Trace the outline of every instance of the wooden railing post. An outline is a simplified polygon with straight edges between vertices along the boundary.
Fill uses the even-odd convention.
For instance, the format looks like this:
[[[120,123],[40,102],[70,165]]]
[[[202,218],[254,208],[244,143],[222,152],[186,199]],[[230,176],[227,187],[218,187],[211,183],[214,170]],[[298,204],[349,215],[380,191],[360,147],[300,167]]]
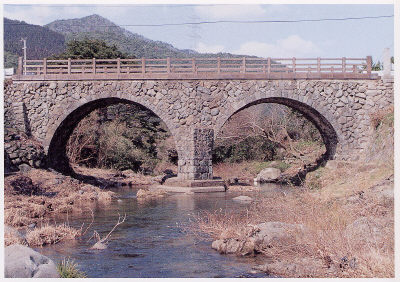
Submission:
[[[371,76],[372,68],[372,58],[371,56],[367,56],[366,60],[367,66],[367,72],[368,76]]]
[[[120,74],[121,72],[121,62],[119,57],[117,60],[117,73]]]
[[[269,75],[271,72],[271,58],[269,57],[267,58],[267,62],[268,66],[267,64],[267,71]]]
[[[296,59],[294,56],[292,59],[292,64],[293,74],[295,78],[296,72]]]
[[[345,73],[346,71],[346,58],[344,57],[342,57],[342,73]]]
[[[92,73],[95,74],[96,72],[96,60],[94,57],[92,60]]]
[[[22,70],[23,68],[22,64],[23,66],[23,57],[19,57],[18,60],[18,64],[17,73],[18,75],[22,75],[23,74]]]
[[[193,73],[197,73],[196,63],[195,58],[192,58],[192,71]]]
[[[47,75],[47,58],[44,58],[43,61],[43,74],[46,75]]]
[[[170,73],[171,72],[171,68],[170,57],[167,57],[167,73]]]
[[[71,74],[71,58],[68,58],[68,74]]]
[[[145,58],[142,58],[141,62],[142,70],[143,75],[146,71],[145,66]]]
[[[294,56],[292,59],[292,64],[293,72],[296,72],[296,59]]]
[[[246,73],[246,57],[243,57],[242,62],[242,73]]]
[[[221,59],[219,56],[217,59],[217,73],[220,73],[221,71]]]
[[[317,59],[317,69],[318,75],[321,75],[321,59],[319,56]]]

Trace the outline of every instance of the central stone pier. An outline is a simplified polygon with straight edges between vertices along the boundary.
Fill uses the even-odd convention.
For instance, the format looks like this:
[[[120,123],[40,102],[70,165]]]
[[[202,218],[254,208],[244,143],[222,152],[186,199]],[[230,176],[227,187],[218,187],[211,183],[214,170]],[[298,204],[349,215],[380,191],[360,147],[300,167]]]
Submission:
[[[168,178],[163,185],[159,185],[154,188],[162,189],[173,192],[221,192],[226,190],[225,183],[220,179],[213,179],[212,160],[212,154],[214,138],[214,130],[207,128],[193,128],[187,136],[185,141],[180,143],[184,145],[178,149],[180,149],[180,158],[178,162],[178,177]]]

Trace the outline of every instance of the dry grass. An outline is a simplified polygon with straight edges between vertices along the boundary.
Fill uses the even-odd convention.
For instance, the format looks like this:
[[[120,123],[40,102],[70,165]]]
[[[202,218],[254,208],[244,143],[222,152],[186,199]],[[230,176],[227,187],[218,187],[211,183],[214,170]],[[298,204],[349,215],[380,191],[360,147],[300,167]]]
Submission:
[[[175,165],[169,162],[164,161],[159,161],[154,169],[154,174],[157,175],[163,175],[164,171],[166,170],[170,170],[175,174],[177,174],[178,169],[177,165]]]
[[[282,168],[282,170],[288,167],[284,162],[280,161],[269,162],[251,161],[244,161],[239,163],[230,163],[228,162],[224,163],[220,163],[213,165],[213,174],[220,177],[223,179],[239,178],[240,179],[249,179],[253,180],[261,170],[267,167],[271,167]]]
[[[231,163],[227,162],[223,163],[218,163],[213,165],[213,174],[220,177],[223,179],[230,179],[235,178],[253,180],[262,169],[269,167],[273,167],[279,169],[287,175],[294,175],[303,168],[305,164],[310,164],[315,162],[325,151],[325,147],[315,142],[299,142],[294,142],[294,146],[297,150],[302,152],[304,155],[299,159],[294,158],[281,160],[269,161],[245,161],[238,163]]]
[[[121,174],[122,173],[114,169],[89,168],[85,167],[78,166],[74,166],[74,170],[78,173],[85,175],[89,175],[98,178],[106,179],[106,180],[118,182],[122,184],[131,185],[147,185],[152,184],[152,176],[142,174],[144,173],[129,171],[123,172],[124,177],[120,177]]]
[[[19,244],[23,245],[26,244],[25,241],[18,237],[13,236],[10,234],[5,234],[4,241],[5,246],[11,246],[9,245]]]
[[[15,230],[8,230],[8,232],[7,233],[7,228],[5,228],[4,239],[5,246],[16,244],[26,245],[26,242],[22,236]]]
[[[37,169],[33,169],[27,174],[35,185],[39,185],[48,195],[35,196],[21,195],[16,195],[9,183],[19,175],[10,176],[5,178],[5,208],[4,212],[5,216],[5,224],[16,227],[23,227],[33,223],[39,224],[46,219],[50,219],[61,214],[83,212],[97,203],[106,205],[110,203],[114,193],[110,191],[105,191],[95,186],[83,183],[79,183],[68,177],[64,178],[61,184],[56,184],[55,179],[59,176],[51,172]]]
[[[29,246],[42,246],[46,245],[55,244],[61,241],[68,240],[72,240],[77,238],[81,234],[81,230],[78,230],[69,226],[65,224],[64,224],[54,226],[50,225],[46,225],[28,232],[26,235],[26,240]]]
[[[393,120],[394,107],[393,106],[389,106],[391,107],[384,108],[370,114],[370,118],[372,126],[376,129],[382,124],[385,120],[386,119],[391,116],[392,122]],[[393,126],[393,124],[389,125],[392,126]]]
[[[216,239],[236,238],[241,239],[246,238],[247,226],[266,222],[277,221],[304,225],[307,231],[303,233],[295,234],[295,242],[283,242],[264,249],[263,254],[277,262],[292,264],[296,261],[300,262],[307,258],[307,264],[313,264],[297,268],[296,273],[282,272],[278,268],[272,269],[276,274],[286,276],[339,277],[394,277],[394,220],[393,201],[383,201],[377,192],[370,187],[380,182],[390,174],[390,169],[379,167],[372,169],[348,164],[333,175],[326,168],[320,177],[324,186],[323,190],[303,191],[295,192],[284,197],[272,197],[259,199],[242,212],[228,213],[222,209],[214,213],[206,212],[199,215],[193,228],[210,235]],[[353,268],[343,266],[343,257],[350,259],[355,258],[357,267]],[[347,197],[357,195],[360,190],[364,191],[361,198],[349,203]],[[356,220],[365,216],[366,224],[351,224]],[[376,234],[373,230],[380,230]]]
[[[344,197],[352,195],[368,189],[370,187],[376,185],[381,181],[393,175],[393,168],[391,163],[371,163],[367,164],[360,162],[339,162],[336,168],[332,169],[322,167],[315,171],[308,174],[304,184],[307,188],[321,190],[315,196],[325,200],[332,198]]]

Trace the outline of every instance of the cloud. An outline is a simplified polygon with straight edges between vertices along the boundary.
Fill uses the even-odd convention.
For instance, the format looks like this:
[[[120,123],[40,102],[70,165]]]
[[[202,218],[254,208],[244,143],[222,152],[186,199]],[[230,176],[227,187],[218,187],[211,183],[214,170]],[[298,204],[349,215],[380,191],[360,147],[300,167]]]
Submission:
[[[264,8],[260,5],[218,5],[212,6],[207,5],[203,6],[197,6],[194,8],[196,13],[200,16],[205,18],[216,19],[229,19],[246,18],[250,17],[252,18],[260,16],[264,14],[265,12]]]
[[[11,5],[4,5],[4,17],[17,20],[24,21],[30,24],[43,25],[48,23],[48,19],[51,15],[54,10],[48,7],[40,6],[31,6],[23,7],[25,6],[19,7],[15,7]]]
[[[58,19],[62,19],[77,18],[89,15],[95,13],[82,6],[83,7],[75,6],[68,6],[52,7],[40,5],[15,6],[11,5],[5,5],[4,16],[8,18],[27,22],[28,24],[44,25]],[[62,17],[59,16],[62,15]]]
[[[199,42],[196,47],[195,49],[197,52],[204,53],[218,53],[223,51],[224,50],[224,46],[222,45],[208,45],[204,43],[200,42]]]
[[[320,54],[322,50],[311,41],[303,39],[297,35],[291,35],[284,39],[278,40],[274,43],[268,43],[256,41],[251,41],[244,43],[240,46],[238,50],[232,51],[233,53],[238,54],[251,55],[263,57],[295,57],[316,56]]]

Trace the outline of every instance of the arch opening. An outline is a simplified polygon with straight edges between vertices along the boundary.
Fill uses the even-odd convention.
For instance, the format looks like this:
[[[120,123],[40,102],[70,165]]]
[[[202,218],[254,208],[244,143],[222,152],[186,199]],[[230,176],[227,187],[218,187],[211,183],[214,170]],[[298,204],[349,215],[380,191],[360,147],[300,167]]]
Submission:
[[[213,159],[214,163],[223,162],[222,158],[227,156],[231,158],[228,162],[237,162],[254,160],[254,155],[258,154],[257,161],[266,162],[283,159],[287,157],[289,152],[292,157],[305,160],[310,163],[317,163],[313,169],[320,166],[324,162],[329,159],[333,159],[335,155],[338,142],[338,136],[332,124],[320,113],[315,109],[304,103],[291,99],[279,97],[272,97],[257,100],[249,103],[242,107],[236,110],[228,117],[216,126],[215,139],[216,148],[214,150]],[[313,143],[322,147],[314,146],[305,147],[304,153],[295,149],[309,141],[307,140],[296,142],[295,140],[306,137]],[[285,157],[276,153],[283,148],[287,152]],[[228,140],[233,140],[234,146],[230,146],[226,147],[226,144],[233,144]],[[288,113],[293,117],[290,119],[286,118]],[[311,148],[314,152],[312,153],[306,151]],[[310,162],[310,156],[314,159]],[[217,147],[222,143],[222,147]],[[218,167],[216,171],[218,174]]]
[[[121,170],[129,169],[146,173],[151,173],[161,155],[163,161],[166,157],[176,165],[178,158],[174,137],[168,125],[156,114],[146,107],[138,103],[125,99],[111,97],[94,100],[79,106],[66,116],[57,127],[49,143],[47,158],[48,166],[64,174],[75,175],[76,158],[81,160],[83,165],[96,167],[100,165],[106,168],[113,168]],[[71,150],[72,145],[81,145],[82,141],[77,130],[86,137],[92,135],[92,139],[96,139],[96,144],[101,150],[92,150],[89,145],[84,151],[81,147],[76,150]],[[91,158],[90,154],[94,152],[98,154]],[[158,145],[162,143],[163,147],[159,150]],[[87,118],[93,114],[96,118]],[[96,128],[101,128],[101,131],[96,132]],[[98,121],[99,124],[90,124]]]

